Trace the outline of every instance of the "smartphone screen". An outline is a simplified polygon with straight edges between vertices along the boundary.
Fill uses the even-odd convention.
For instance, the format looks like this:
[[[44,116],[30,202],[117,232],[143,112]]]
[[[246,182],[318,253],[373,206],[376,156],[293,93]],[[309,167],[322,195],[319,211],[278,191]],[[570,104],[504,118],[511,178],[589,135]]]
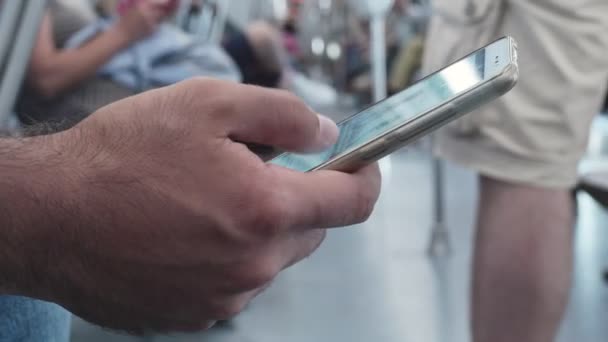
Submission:
[[[270,161],[270,163],[303,172],[311,171],[340,156],[356,150],[419,117],[493,78],[501,74],[511,61],[510,41],[506,38],[494,43],[420,81],[397,94],[368,108],[338,124],[340,135],[336,144],[322,153],[308,154],[285,153]]]

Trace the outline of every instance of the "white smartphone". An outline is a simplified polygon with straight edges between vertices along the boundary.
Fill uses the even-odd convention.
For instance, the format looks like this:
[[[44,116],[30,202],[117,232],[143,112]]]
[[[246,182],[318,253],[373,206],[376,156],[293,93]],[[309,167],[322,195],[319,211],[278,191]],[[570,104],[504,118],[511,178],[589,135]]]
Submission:
[[[505,94],[514,87],[518,79],[518,58],[516,42],[510,37],[504,37],[425,78],[397,94],[366,109],[339,123],[340,137],[335,145],[322,153],[306,154],[284,153],[269,161],[270,163],[303,172],[327,169],[348,172],[352,172],[364,166],[374,162],[459,117]]]

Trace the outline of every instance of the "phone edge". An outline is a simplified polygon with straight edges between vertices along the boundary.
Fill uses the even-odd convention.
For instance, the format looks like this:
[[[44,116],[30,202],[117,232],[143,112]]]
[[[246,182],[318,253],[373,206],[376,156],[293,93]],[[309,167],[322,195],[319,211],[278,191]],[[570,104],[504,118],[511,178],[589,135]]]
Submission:
[[[517,83],[519,76],[519,70],[517,60],[517,46],[513,37],[502,37],[510,39],[511,45],[511,62],[502,73],[494,77],[478,87],[457,96],[454,100],[433,109],[426,114],[386,133],[382,136],[359,149],[314,168],[310,171],[329,170],[347,172],[352,172],[379,160],[404,147],[411,144],[431,132],[501,97],[511,90]],[[478,101],[472,99],[483,99]],[[407,131],[402,130],[407,127]]]

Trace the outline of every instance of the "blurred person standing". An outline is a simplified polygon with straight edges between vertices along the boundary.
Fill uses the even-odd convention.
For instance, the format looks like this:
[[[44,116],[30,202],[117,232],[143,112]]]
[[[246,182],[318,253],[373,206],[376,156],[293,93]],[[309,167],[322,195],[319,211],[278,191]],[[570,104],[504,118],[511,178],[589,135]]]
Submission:
[[[577,181],[577,165],[586,148],[591,121],[600,109],[608,77],[608,21],[604,18],[608,10],[608,2],[604,0],[549,0],[537,1],[515,0],[435,0],[435,18],[431,21],[426,49],[425,68],[428,73],[503,35],[512,35],[519,41],[521,82],[509,95],[443,130],[438,136],[436,150],[439,156],[480,172],[480,186],[472,300],[473,335],[476,342],[519,341],[549,342],[554,340],[566,307],[571,284],[573,223],[574,219],[573,199],[570,193]]]

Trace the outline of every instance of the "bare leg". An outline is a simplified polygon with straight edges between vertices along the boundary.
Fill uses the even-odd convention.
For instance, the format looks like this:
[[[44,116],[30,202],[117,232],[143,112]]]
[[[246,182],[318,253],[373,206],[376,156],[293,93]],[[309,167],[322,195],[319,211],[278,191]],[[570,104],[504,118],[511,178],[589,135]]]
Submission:
[[[473,303],[473,333],[475,342],[550,342],[554,340],[566,307],[571,283],[572,259],[572,247],[573,205],[570,193],[566,190],[545,189],[507,183],[488,178],[482,176],[478,221],[478,230],[474,268]]]

